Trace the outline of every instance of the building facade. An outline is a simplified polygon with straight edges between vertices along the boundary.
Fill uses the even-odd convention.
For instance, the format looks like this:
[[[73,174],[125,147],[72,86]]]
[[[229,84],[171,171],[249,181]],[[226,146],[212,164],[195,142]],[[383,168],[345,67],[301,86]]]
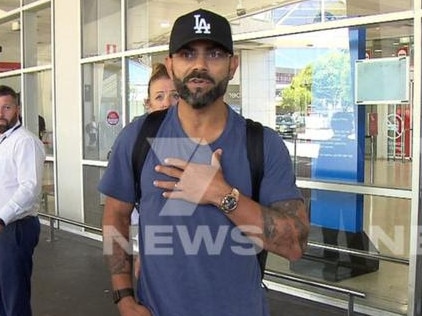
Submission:
[[[152,63],[165,60],[170,27],[178,15],[201,7],[218,12],[231,20],[236,52],[240,57],[240,66],[227,91],[226,102],[242,114],[278,130],[288,146],[297,176],[297,182],[305,197],[313,226],[307,256],[295,264],[271,255],[266,268],[274,274],[288,274],[362,292],[366,298],[355,298],[355,310],[371,315],[422,315],[421,262],[419,257],[421,212],[420,208],[421,66],[422,0],[352,0],[262,1],[100,0],[2,0],[0,4],[0,84],[10,85],[21,94],[23,124],[42,138],[48,155],[45,165],[43,213],[52,214],[100,228],[104,199],[95,188],[106,166],[111,147],[120,130],[136,116],[143,114],[148,81]],[[290,282],[268,275],[266,281],[270,288],[348,308],[347,295],[301,283]],[[63,228],[98,239],[99,235],[90,230],[63,224]],[[40,131],[41,116],[47,129]]]

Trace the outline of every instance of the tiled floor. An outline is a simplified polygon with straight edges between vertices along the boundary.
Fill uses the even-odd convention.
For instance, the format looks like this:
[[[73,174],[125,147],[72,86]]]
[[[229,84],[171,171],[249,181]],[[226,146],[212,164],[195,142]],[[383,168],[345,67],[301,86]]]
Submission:
[[[101,243],[96,241],[63,231],[56,231],[57,240],[53,242],[46,241],[49,237],[48,228],[43,226],[40,242],[36,250],[35,257],[33,280],[33,290],[32,301],[34,316],[118,316],[117,309],[111,301],[109,277],[102,254]],[[317,303],[284,294],[269,291],[268,295],[272,316],[342,316],[348,313],[344,310]]]

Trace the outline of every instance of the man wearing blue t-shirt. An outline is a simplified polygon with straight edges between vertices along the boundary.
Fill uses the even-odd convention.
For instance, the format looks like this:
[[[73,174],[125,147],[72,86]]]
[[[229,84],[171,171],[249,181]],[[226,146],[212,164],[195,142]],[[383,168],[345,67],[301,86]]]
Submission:
[[[127,126],[121,133],[114,144],[108,167],[99,185],[99,190],[107,196],[103,219],[104,249],[108,257],[115,300],[122,316],[136,315],[141,316],[234,316],[239,315],[268,316],[269,312],[261,280],[260,270],[255,251],[262,248],[291,260],[300,258],[306,246],[309,227],[308,216],[299,190],[296,186],[289,153],[281,138],[272,129],[264,128],[264,176],[260,188],[260,205],[251,199],[252,190],[246,144],[246,121],[223,101],[224,93],[238,66],[238,57],[233,54],[233,43],[229,22],[220,15],[201,9],[182,16],[176,20],[171,33],[166,65],[180,96],[179,104],[170,108],[159,130],[142,168],[139,231],[139,248],[141,267],[135,300],[132,281],[132,260],[130,252],[125,246],[129,237],[130,217],[136,198],[131,157],[136,139],[145,117],[140,118]]]

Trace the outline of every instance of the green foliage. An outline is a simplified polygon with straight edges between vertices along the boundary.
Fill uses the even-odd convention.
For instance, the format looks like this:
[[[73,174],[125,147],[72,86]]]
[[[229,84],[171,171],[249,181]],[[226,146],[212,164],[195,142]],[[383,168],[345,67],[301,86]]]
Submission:
[[[340,51],[334,51],[322,56],[312,64],[308,65],[303,69],[293,78],[290,86],[282,91],[280,104],[278,104],[278,113],[283,113],[299,111],[306,112],[309,105],[319,107],[323,107],[329,104],[337,106],[339,105],[345,109],[352,105],[352,90],[350,65],[350,61],[348,52]]]

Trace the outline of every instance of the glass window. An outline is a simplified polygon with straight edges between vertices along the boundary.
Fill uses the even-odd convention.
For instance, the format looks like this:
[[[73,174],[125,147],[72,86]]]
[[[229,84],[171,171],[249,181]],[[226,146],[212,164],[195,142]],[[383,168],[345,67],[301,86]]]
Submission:
[[[97,227],[101,227],[101,223],[102,219],[104,204],[104,196],[100,194],[97,188],[98,183],[103,175],[104,169],[99,167],[89,166],[83,166],[84,192],[84,215],[85,213],[84,223]]]
[[[102,55],[119,52],[122,50],[121,43],[121,0],[86,0],[81,2],[82,28],[82,52],[83,57]]]
[[[21,32],[20,21],[19,17],[13,16],[8,18],[4,20],[0,20],[0,35],[1,41],[0,45],[1,49],[0,56],[0,73],[3,72],[19,69],[21,68],[21,62],[20,58],[21,54],[20,33]],[[0,10],[0,18],[1,16],[1,8]]]
[[[404,52],[410,59],[410,72],[413,64],[413,44],[411,20],[392,23],[386,23],[360,29],[345,29],[317,32],[272,39],[277,45],[275,52],[276,83],[274,92],[276,106],[275,129],[285,141],[293,160],[297,176],[328,181],[335,181],[373,184],[392,187],[411,188],[412,138],[412,107],[408,104],[392,104],[354,105],[354,64],[357,59],[394,57]],[[395,181],[392,176],[397,172],[402,172],[402,181]],[[406,33],[389,32],[395,28],[405,29]],[[381,33],[391,37],[378,38]],[[382,168],[387,168],[388,172],[384,172]]]
[[[127,0],[126,19],[126,33],[127,49],[135,49],[144,47],[148,47],[149,39],[149,28],[148,5],[146,0]]]
[[[129,121],[131,121],[137,116],[139,116],[145,113],[145,109],[144,104],[148,94],[148,85],[149,77],[151,72],[150,59],[147,55],[140,55],[138,56],[134,56],[127,59],[128,79],[127,107],[128,109]]]
[[[23,0],[23,3],[24,5],[32,3],[36,1],[39,1],[37,0]]]
[[[120,59],[115,59],[102,62],[92,63],[83,65],[83,125],[84,129],[83,133],[84,137],[83,141],[84,147],[84,159],[92,159],[107,160],[111,148],[115,139],[122,128],[124,118],[122,112],[122,94],[121,90],[122,76],[122,67]]]
[[[13,76],[9,77],[1,78],[1,84],[3,84],[9,86],[15,90],[16,92],[20,92],[21,90],[21,77],[19,76]]]
[[[233,32],[234,34],[251,32],[253,31],[272,30],[275,28],[286,28],[286,26],[295,26],[342,19],[349,17],[363,16],[411,10],[413,5],[412,0],[394,1],[363,1],[313,0],[308,0],[288,4],[284,1],[277,2],[271,1],[260,2],[259,10],[255,5],[249,6],[245,5],[237,8],[236,13],[237,17],[231,19]],[[249,13],[258,11],[261,13],[255,14]]]
[[[362,224],[361,228],[354,231],[345,230],[344,226],[348,221],[358,219],[348,217],[346,211],[343,217],[338,217],[344,210],[345,203],[355,203],[357,195],[352,196],[348,193],[333,192],[318,190],[310,190],[303,194],[309,197],[309,210],[312,224],[308,248],[304,257],[297,262],[289,262],[281,257],[270,254],[266,269],[283,273],[291,273],[319,279],[337,286],[351,288],[364,292],[367,296],[362,304],[374,306],[398,313],[407,303],[407,284],[409,269],[407,261],[409,257],[410,225],[410,200],[367,195],[362,196],[359,220]],[[338,219],[328,223],[315,223],[318,219],[319,204],[325,204],[325,210],[333,216],[325,216],[327,220]],[[341,250],[355,250],[365,253],[377,254],[395,260],[367,257],[348,253]],[[311,287],[312,292],[318,291],[315,287]],[[343,200],[336,204],[335,200]],[[394,287],[389,286],[394,283]]]
[[[24,27],[24,44],[25,42],[24,61],[25,67],[27,67],[51,64],[51,8],[50,6],[37,10],[24,11],[23,15]]]
[[[47,156],[53,156],[54,152],[53,116],[52,95],[52,85],[51,70],[32,73],[24,74],[25,86],[25,92],[22,99],[23,105],[23,119],[27,128],[40,137],[44,144]]]
[[[50,161],[46,161],[44,165],[44,172],[42,190],[42,199],[41,212],[49,214],[56,215],[55,206],[55,199],[54,176],[54,162]]]
[[[7,14],[7,12],[15,9],[19,7],[20,5],[20,0],[8,0],[6,1],[1,1],[0,4],[0,19],[3,15]]]
[[[166,51],[165,53],[161,53],[152,55],[138,55],[132,56],[126,59],[127,71],[127,98],[126,103],[129,122],[133,120],[136,117],[145,113],[145,101],[148,96],[148,84],[152,69],[152,65],[156,63],[164,63],[167,53]]]

